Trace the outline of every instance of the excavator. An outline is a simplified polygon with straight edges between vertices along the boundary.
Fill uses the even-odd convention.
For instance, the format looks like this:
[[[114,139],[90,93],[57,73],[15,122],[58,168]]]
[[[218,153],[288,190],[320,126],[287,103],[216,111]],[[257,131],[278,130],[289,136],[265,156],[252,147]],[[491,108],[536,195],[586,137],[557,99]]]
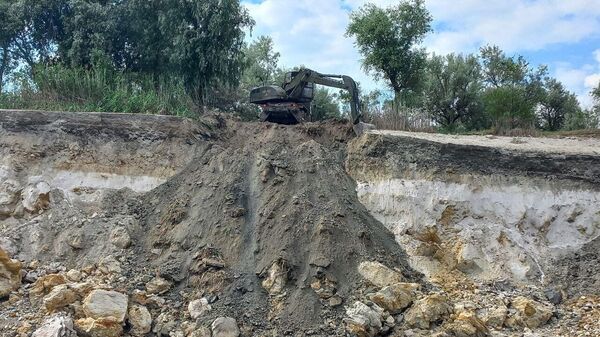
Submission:
[[[353,125],[354,132],[359,135],[372,128],[372,125],[362,122],[362,116],[360,112],[359,96],[356,82],[350,76],[340,75],[322,74],[312,70],[304,68],[299,70],[288,72],[281,87],[272,85],[263,86],[252,89],[250,93],[250,102],[259,105],[261,109],[260,121],[291,125],[311,121],[312,102],[314,97],[315,85],[320,85],[347,90],[350,94],[351,121]]]

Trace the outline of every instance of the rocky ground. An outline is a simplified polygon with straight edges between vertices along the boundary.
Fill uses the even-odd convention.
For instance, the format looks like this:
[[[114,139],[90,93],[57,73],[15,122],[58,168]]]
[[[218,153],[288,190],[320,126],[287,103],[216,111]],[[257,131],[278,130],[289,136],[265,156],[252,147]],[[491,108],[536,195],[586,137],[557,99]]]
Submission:
[[[194,122],[165,117],[100,114],[64,114],[0,111],[0,336],[66,337],[159,336],[494,336],[595,336],[600,334],[600,299],[590,274],[597,260],[592,240],[577,254],[560,255],[552,279],[565,278],[563,285],[501,278],[483,279],[456,264],[450,238],[431,232],[404,233],[411,237],[418,236],[439,268],[423,270],[416,266],[411,241],[406,252],[397,233],[360,196],[360,172],[366,175],[392,156],[376,146],[362,146],[344,122],[313,123],[297,126],[245,123],[214,114]],[[568,287],[568,279],[589,282],[577,289]],[[596,180],[596,172],[588,169],[582,174]],[[578,172],[578,166],[570,165],[571,172]],[[390,143],[388,150],[401,147]]]

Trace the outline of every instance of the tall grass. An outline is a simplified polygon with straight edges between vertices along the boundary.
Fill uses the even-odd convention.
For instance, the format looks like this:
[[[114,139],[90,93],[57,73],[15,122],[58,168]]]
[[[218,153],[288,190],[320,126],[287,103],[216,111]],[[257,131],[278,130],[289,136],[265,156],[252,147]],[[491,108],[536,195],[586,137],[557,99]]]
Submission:
[[[37,109],[71,111],[123,112],[128,113],[165,114],[184,116],[192,116],[196,110],[190,97],[186,93],[181,82],[173,79],[153,79],[148,75],[125,73],[101,66],[91,69],[71,68],[60,65],[38,66],[33,70],[30,78],[21,80],[18,88],[14,93],[0,95],[0,108],[17,109]]]

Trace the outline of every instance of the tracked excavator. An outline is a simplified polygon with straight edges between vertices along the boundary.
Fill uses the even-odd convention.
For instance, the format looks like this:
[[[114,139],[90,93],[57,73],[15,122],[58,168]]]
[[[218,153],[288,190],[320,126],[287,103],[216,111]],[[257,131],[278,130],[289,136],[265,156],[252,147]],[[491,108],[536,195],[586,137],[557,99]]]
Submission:
[[[250,90],[250,102],[259,105],[261,109],[261,121],[291,125],[311,121],[312,102],[314,98],[315,85],[320,85],[347,90],[350,94],[351,121],[353,125],[354,132],[359,135],[372,128],[372,125],[362,122],[357,84],[351,77],[343,75],[322,74],[309,69],[302,69],[286,73],[282,87],[271,85],[259,87]]]

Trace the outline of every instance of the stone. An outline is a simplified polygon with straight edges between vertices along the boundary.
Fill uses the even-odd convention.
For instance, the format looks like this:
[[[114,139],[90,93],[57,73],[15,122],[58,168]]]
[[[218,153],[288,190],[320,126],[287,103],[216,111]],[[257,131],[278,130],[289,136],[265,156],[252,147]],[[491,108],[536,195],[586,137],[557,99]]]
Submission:
[[[151,331],[152,323],[152,318],[150,313],[146,307],[141,305],[134,304],[129,308],[128,315],[128,321],[131,327],[130,333],[135,336],[143,336],[147,334]]]
[[[507,319],[507,326],[513,328],[522,327],[526,327],[530,329],[535,329],[545,324],[553,316],[553,309],[552,307],[522,296],[514,298],[511,302],[511,306],[516,310],[516,313]]]
[[[149,294],[163,294],[167,292],[171,288],[172,284],[168,281],[160,277],[156,277],[146,284],[146,289]]]
[[[346,314],[347,316],[344,320],[346,330],[351,334],[358,336],[363,336],[367,337],[376,336],[381,330],[383,326],[382,324],[384,309],[376,305],[369,306],[357,300],[352,306],[346,308]]]
[[[122,272],[121,264],[114,256],[110,255],[105,257],[99,262],[98,266],[98,270],[104,274],[121,274]]]
[[[6,297],[19,288],[21,284],[21,264],[19,261],[11,259],[8,255],[6,251],[0,249],[0,298]]]
[[[287,268],[284,266],[286,265],[284,261],[277,261],[272,264],[267,274],[266,278],[262,281],[262,285],[265,290],[271,295],[277,295],[283,292],[285,285],[287,281]]]
[[[110,317],[114,318],[117,322],[121,323],[124,321],[128,306],[128,297],[121,293],[115,291],[99,290],[93,290],[85,299],[83,303],[83,310],[87,317],[97,319]]]
[[[404,319],[407,324],[412,327],[417,327],[421,329],[430,329],[430,323],[443,319],[453,312],[452,305],[449,304],[446,296],[441,294],[431,294],[414,302],[411,308],[406,311]]]
[[[21,193],[22,197],[22,204],[24,208],[28,211],[32,213],[36,213],[40,211],[48,208],[50,203],[50,192],[51,188],[49,184],[43,181],[42,181],[26,186]]]
[[[123,227],[115,227],[111,232],[109,236],[109,239],[112,244],[116,247],[123,249],[130,247],[131,243],[131,238],[127,230]]]
[[[61,285],[66,283],[66,280],[64,276],[59,274],[49,274],[38,278],[33,285],[30,291],[30,296],[39,297],[47,294],[56,286]]]
[[[196,320],[197,319],[213,309],[206,298],[200,298],[202,299],[195,300],[190,302],[188,306],[188,311],[192,319]]]
[[[66,285],[62,284],[54,287],[47,296],[44,297],[43,302],[44,306],[48,312],[52,313],[59,309],[63,308],[73,303],[77,300],[77,294]]]
[[[496,329],[500,329],[502,328],[507,317],[508,310],[507,306],[501,306],[489,309],[486,314],[482,316],[483,321],[487,326],[492,327]]]
[[[69,281],[75,282],[79,282],[83,278],[83,274],[79,271],[74,269],[72,269],[67,272],[66,277]]]
[[[388,267],[378,262],[371,262],[368,261],[360,263],[358,270],[359,274],[372,284],[376,286],[381,288],[395,284],[404,282],[404,278],[401,273],[391,269]]]
[[[239,328],[235,319],[230,317],[219,317],[213,321],[211,327],[212,333],[212,337],[236,337],[240,336],[240,332]]]
[[[77,333],[75,331],[73,327],[73,322],[71,318],[66,316],[58,315],[46,319],[43,323],[30,337],[77,337]]]
[[[82,229],[77,229],[73,231],[72,231],[68,237],[67,237],[66,241],[69,246],[74,249],[80,249],[84,248],[85,244],[85,234]]]
[[[417,292],[420,288],[420,284],[408,283],[399,283],[382,288],[381,290],[369,296],[369,299],[392,314],[400,313],[404,309],[411,305],[417,296]]]
[[[121,337],[123,334],[123,329],[122,324],[112,317],[110,317],[95,319],[89,317],[75,321],[75,329],[84,336],[93,337]]]
[[[490,335],[490,331],[482,320],[477,317],[474,313],[470,312],[461,312],[455,320],[451,323],[445,326],[446,330],[456,337],[486,337]]]
[[[552,288],[548,288],[544,290],[544,293],[549,302],[555,305],[561,304],[563,300],[563,296],[562,291]]]
[[[169,314],[163,311],[157,318],[154,325],[152,330],[156,335],[161,336],[170,336],[176,327],[177,325],[174,317]]]

